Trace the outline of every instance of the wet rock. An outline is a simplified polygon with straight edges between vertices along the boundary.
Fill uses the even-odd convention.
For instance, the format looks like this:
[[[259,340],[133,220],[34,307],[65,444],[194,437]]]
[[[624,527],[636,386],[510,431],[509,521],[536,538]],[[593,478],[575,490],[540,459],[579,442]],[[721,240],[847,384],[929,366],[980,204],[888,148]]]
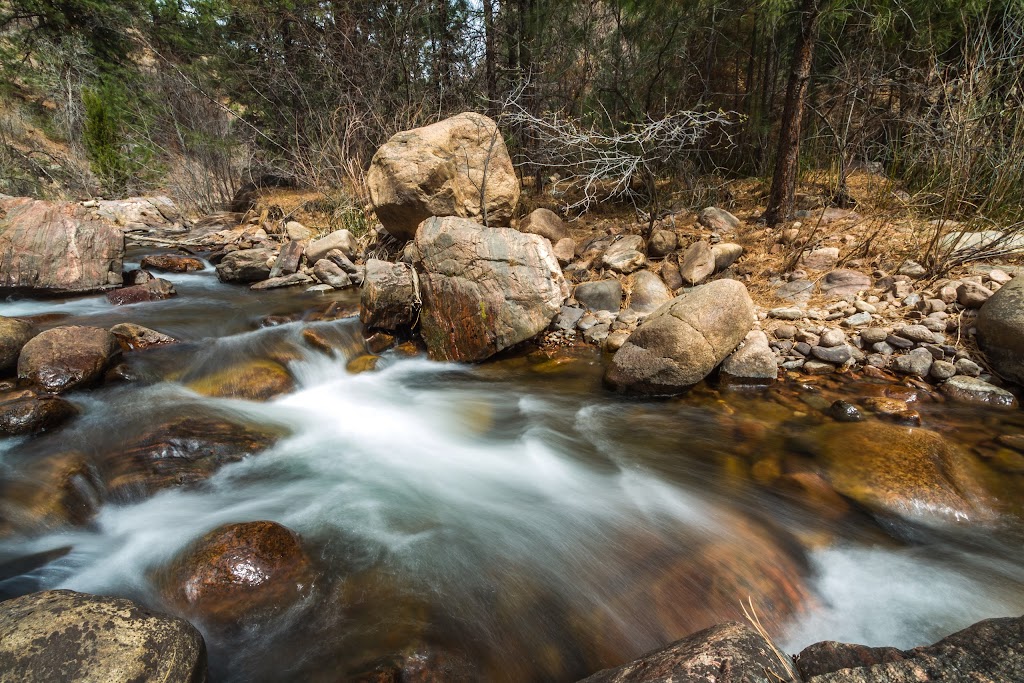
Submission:
[[[830,416],[838,422],[858,422],[864,419],[863,415],[857,407],[847,401],[837,400],[830,405],[829,412]]]
[[[365,180],[376,215],[388,232],[399,239],[413,239],[421,221],[433,216],[454,216],[482,220],[493,226],[507,225],[519,201],[520,185],[500,131],[494,121],[483,115],[467,112],[428,126],[396,134],[375,153]],[[481,206],[481,188],[484,188],[484,202]]]
[[[109,302],[115,305],[125,305],[170,299],[178,294],[170,281],[160,278],[155,278],[143,284],[117,289],[107,292],[106,297]]]
[[[251,291],[263,291],[298,286],[307,286],[314,283],[314,279],[305,273],[299,272],[269,279],[255,283],[250,286]]]
[[[251,283],[269,279],[271,268],[271,264],[275,259],[271,250],[264,248],[256,248],[254,249],[246,249],[230,252],[216,266],[217,273],[220,280],[226,282]]]
[[[347,372],[354,374],[359,374],[375,370],[380,360],[379,356],[368,354],[364,354],[351,359],[346,365]]]
[[[825,247],[806,252],[801,256],[800,263],[804,268],[815,270],[826,270],[834,267],[838,261],[840,253],[838,247]]]
[[[744,251],[741,245],[733,243],[720,243],[712,246],[712,254],[715,260],[715,271],[720,272],[730,267],[743,255]]]
[[[704,241],[699,241],[690,246],[680,260],[680,274],[685,284],[697,285],[715,272],[715,257],[709,244]]]
[[[269,274],[270,279],[293,274],[299,270],[304,253],[305,246],[303,242],[292,240],[283,245],[274,264]]]
[[[64,294],[101,291],[121,284],[124,236],[121,230],[111,222],[96,217],[88,210],[76,203],[43,201],[26,198],[0,197],[0,289],[26,289],[41,293]]]
[[[106,683],[152,682],[157,683],[201,683],[207,680],[207,658],[205,644],[199,632],[185,620],[150,611],[135,602],[120,598],[95,596],[64,590],[54,590],[27,595],[0,603],[0,670],[17,676],[9,679],[29,683],[49,683],[53,681],[102,681]]]
[[[930,682],[967,683],[1024,680],[1024,658],[1020,645],[1024,638],[1024,618],[985,619],[931,645],[903,651],[892,648],[877,648],[828,642],[813,644],[796,657],[797,666],[807,683],[925,683]]]
[[[328,259],[324,258],[316,262],[313,269],[314,276],[322,283],[330,285],[337,289],[343,289],[352,285],[350,277],[339,265]]]
[[[822,294],[832,298],[843,298],[849,296],[854,296],[870,288],[872,283],[870,277],[858,271],[847,269],[832,270],[826,274],[821,285]]]
[[[627,307],[641,314],[646,314],[652,312],[673,298],[672,293],[661,279],[654,272],[647,270],[641,270],[634,275],[630,292],[627,302]]]
[[[614,356],[604,380],[614,388],[630,393],[655,395],[676,394],[699,382],[730,354],[751,329],[754,317],[753,304],[743,284],[738,281],[723,279],[695,289],[668,302],[648,317]]]
[[[910,408],[906,402],[898,399],[887,397],[868,397],[861,402],[864,406],[878,417],[899,424],[910,426],[920,426],[921,418],[918,412]]]
[[[159,423],[129,432],[121,443],[102,454],[98,461],[101,475],[110,498],[121,503],[137,501],[166,488],[194,485],[206,480],[224,465],[238,461],[267,449],[281,434],[270,429],[214,416],[170,416]]]
[[[617,279],[607,279],[605,280],[582,283],[576,286],[573,292],[573,298],[590,310],[595,311],[605,310],[615,312],[619,311],[622,295],[622,285]]]
[[[721,367],[721,377],[728,384],[760,385],[773,383],[778,377],[778,368],[775,355],[769,345],[767,335],[759,330],[753,330],[747,334],[741,346],[726,358]]]
[[[129,271],[124,275],[124,286],[126,287],[145,284],[155,279],[155,276],[145,270],[138,269]]]
[[[194,257],[177,254],[160,254],[158,255],[148,255],[142,258],[140,265],[144,269],[151,269],[161,271],[180,273],[186,273],[204,270],[205,266],[202,260]]]
[[[934,360],[933,356],[927,349],[921,348],[915,348],[906,354],[894,357],[891,364],[893,370],[902,374],[913,375],[919,377],[927,377]]]
[[[415,244],[418,252],[416,263],[422,295],[421,334],[433,360],[479,361],[543,332],[559,312],[569,290],[547,240],[538,236],[500,228],[483,228],[466,219],[450,218],[425,220],[416,234]]]
[[[21,350],[32,337],[33,326],[29,323],[19,319],[0,316],[0,371],[6,370],[16,365]]]
[[[69,451],[34,461],[23,474],[3,477],[0,481],[0,538],[14,534],[33,535],[64,527],[85,524],[95,515],[102,499],[102,482],[95,469],[81,452]]]
[[[794,472],[780,475],[773,483],[777,489],[804,507],[829,520],[837,520],[842,518],[850,512],[850,505],[818,474],[811,472]],[[853,415],[844,408],[838,408],[835,413],[843,415],[846,419]],[[857,420],[834,418],[840,421],[857,421]]]
[[[294,388],[294,381],[285,367],[274,361],[266,359],[253,359],[240,361],[199,377],[186,376],[183,380],[188,388],[202,395],[223,398],[236,398],[257,401],[264,401],[289,392]]]
[[[521,232],[539,235],[549,240],[555,246],[559,241],[570,237],[568,230],[561,218],[551,210],[544,208],[537,208],[521,221],[519,228]]]
[[[803,443],[816,455],[825,477],[838,492],[877,514],[927,525],[984,522],[995,518],[981,483],[982,477],[977,461],[943,436],[927,430],[866,421],[858,423],[826,425],[811,432]]]
[[[956,291],[957,295],[957,302],[965,308],[972,309],[976,309],[981,308],[986,301],[993,296],[993,291],[978,283],[969,281],[965,281],[957,287]]]
[[[143,326],[132,323],[121,323],[110,328],[110,332],[114,335],[120,348],[124,351],[132,351],[145,349],[150,347],[176,343],[176,339],[170,336]]]
[[[561,266],[567,266],[575,257],[576,246],[575,241],[570,238],[565,238],[558,241],[553,248],[553,252]]]
[[[765,683],[790,680],[788,659],[769,641],[748,626],[733,621],[703,630],[618,668],[605,670],[584,679],[581,683],[631,683],[722,682]]]
[[[71,326],[53,328],[33,337],[23,348],[18,359],[18,377],[38,385],[50,393],[60,393],[87,386],[100,378],[117,349],[116,338],[106,330],[90,327]]]
[[[12,436],[37,433],[55,428],[79,413],[76,407],[69,402],[57,396],[44,396],[29,395],[7,400],[0,399],[0,435]]]
[[[647,261],[644,252],[644,243],[642,237],[635,235],[626,235],[609,246],[602,256],[601,262],[603,266],[619,273],[626,274],[632,273],[643,267]]]
[[[416,319],[420,308],[420,295],[418,278],[410,265],[403,263],[392,263],[370,258],[366,263],[364,279],[361,290],[360,307],[360,321],[367,327],[394,331],[411,326]]]
[[[358,243],[354,236],[346,229],[340,229],[307,244],[304,251],[307,263],[314,264],[320,260],[327,257],[328,253],[334,250],[339,250],[350,260],[355,258],[358,250]]]
[[[215,624],[230,624],[267,611],[286,608],[308,593],[314,577],[313,567],[297,534],[279,524],[269,521],[255,521],[220,526],[186,547],[164,570],[159,572],[157,580],[165,600],[181,612]]]
[[[1016,277],[994,294],[980,309],[976,324],[979,342],[994,370],[1003,376],[1020,384],[1024,384],[1024,277]]]
[[[716,207],[708,207],[701,211],[698,216],[698,220],[699,224],[714,232],[727,233],[732,231],[739,227],[740,223],[739,219],[735,216],[727,211]]]
[[[678,239],[675,231],[665,230],[655,230],[652,234],[647,246],[649,254],[654,257],[663,257],[673,253],[677,249],[678,243]]]
[[[959,401],[1005,407],[1014,407],[1018,404],[1016,397],[1011,393],[975,377],[963,376],[954,376],[947,381],[939,388],[942,393],[952,399]]]

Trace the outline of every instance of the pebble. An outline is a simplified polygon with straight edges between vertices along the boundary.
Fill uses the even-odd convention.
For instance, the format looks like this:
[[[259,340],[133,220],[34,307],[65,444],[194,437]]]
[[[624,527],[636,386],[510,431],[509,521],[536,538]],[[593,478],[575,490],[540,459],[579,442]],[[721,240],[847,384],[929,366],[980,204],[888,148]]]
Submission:
[[[877,308],[873,305],[865,301],[859,300],[854,303],[854,308],[858,311],[867,313],[872,314],[877,313]]]
[[[769,310],[769,317],[782,320],[799,320],[803,318],[805,314],[801,309],[793,307],[782,307]]]
[[[915,343],[911,340],[894,334],[889,334],[884,341],[894,348],[901,349],[909,349],[913,347]]]
[[[833,364],[811,360],[803,363],[802,368],[805,373],[811,375],[818,375],[831,374],[835,372],[835,368]]]
[[[888,335],[888,334],[884,329],[876,327],[870,327],[860,330],[859,334],[865,343],[872,344],[885,341]]]
[[[893,355],[895,351],[893,347],[885,342],[884,341],[875,343],[871,346],[872,350],[879,354],[883,356],[889,356]]]

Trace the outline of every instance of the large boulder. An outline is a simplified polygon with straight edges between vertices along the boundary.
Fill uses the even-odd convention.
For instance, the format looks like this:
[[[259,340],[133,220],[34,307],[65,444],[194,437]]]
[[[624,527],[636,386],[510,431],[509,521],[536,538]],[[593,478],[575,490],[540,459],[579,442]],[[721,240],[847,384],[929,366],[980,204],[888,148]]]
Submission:
[[[407,264],[370,259],[366,262],[360,300],[360,320],[366,327],[393,331],[411,326],[415,321],[419,312],[420,300],[419,281],[414,270]]]
[[[641,270],[634,275],[627,304],[627,307],[641,314],[651,313],[673,298],[672,293],[660,277],[650,270]]]
[[[32,337],[32,324],[19,319],[0,316],[0,371],[8,369],[15,365],[22,348]]]
[[[256,613],[287,607],[309,592],[314,576],[312,565],[297,534],[281,525],[268,520],[223,525],[211,531],[182,551],[157,577],[164,598],[182,612],[212,623],[232,623]]]
[[[413,239],[420,223],[431,216],[455,216],[485,220],[488,225],[507,226],[519,199],[520,185],[500,131],[493,120],[480,114],[467,112],[424,127],[396,134],[375,153],[365,180],[378,219],[389,233],[400,239]]]
[[[53,393],[60,393],[91,384],[100,377],[119,347],[113,334],[100,328],[76,326],[54,328],[41,333],[27,342],[21,351],[18,362],[18,376],[36,384]]]
[[[226,282],[250,283],[268,279],[273,265],[276,261],[276,258],[271,250],[266,248],[256,248],[252,249],[238,250],[227,254],[216,267],[217,273],[220,280]]]
[[[979,311],[976,324],[980,343],[995,371],[1001,375],[1020,384],[1024,384],[1024,277],[1015,277],[986,301]]]
[[[422,300],[421,333],[431,357],[438,360],[480,361],[542,332],[559,313],[569,291],[549,241],[542,237],[506,228],[485,228],[465,218],[428,218],[416,233],[414,267],[418,270]]]
[[[207,679],[207,657],[205,643],[200,633],[185,620],[150,611],[135,602],[126,599],[88,595],[65,590],[54,590],[30,594],[0,603],[0,681],[26,683],[74,682],[137,683],[204,683]]]
[[[648,654],[624,666],[599,672],[585,679],[581,683],[765,683],[792,680],[789,658],[781,654],[771,642],[749,626],[735,622],[727,622],[693,634],[662,649]]]
[[[306,261],[310,264],[314,264],[318,261],[327,257],[328,253],[335,249],[339,250],[350,260],[356,257],[358,250],[358,243],[355,237],[346,229],[339,229],[327,235],[308,244],[305,248]]]
[[[651,314],[616,353],[605,375],[606,382],[614,388],[629,393],[652,395],[669,395],[679,393],[703,379],[734,350],[752,328],[755,309],[744,285],[736,280],[722,279],[697,288],[670,301]]]
[[[43,201],[26,198],[0,198],[0,289],[25,289],[48,294],[68,294],[98,291],[121,285],[124,236],[120,229],[76,203]]]

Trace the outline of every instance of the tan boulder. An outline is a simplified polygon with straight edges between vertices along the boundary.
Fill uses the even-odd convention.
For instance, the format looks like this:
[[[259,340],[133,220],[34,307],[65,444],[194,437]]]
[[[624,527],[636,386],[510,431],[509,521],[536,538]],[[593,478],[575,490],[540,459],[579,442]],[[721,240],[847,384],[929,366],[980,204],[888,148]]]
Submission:
[[[561,218],[551,210],[544,208],[539,208],[531,212],[520,224],[518,229],[522,232],[539,235],[546,238],[554,245],[563,239],[570,237],[569,232]]]
[[[477,219],[493,226],[507,226],[520,197],[520,185],[500,131],[494,121],[484,115],[467,112],[424,127],[398,133],[380,148],[373,157],[366,180],[371,200],[378,218],[389,233],[400,239],[413,239],[420,223],[431,216],[455,216]]]

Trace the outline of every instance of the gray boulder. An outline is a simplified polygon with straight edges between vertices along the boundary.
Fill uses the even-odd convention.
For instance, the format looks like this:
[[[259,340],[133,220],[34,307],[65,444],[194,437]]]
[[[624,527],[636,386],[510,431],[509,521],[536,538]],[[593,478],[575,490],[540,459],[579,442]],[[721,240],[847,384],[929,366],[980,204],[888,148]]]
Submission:
[[[722,279],[694,289],[668,302],[649,316],[615,355],[605,375],[605,381],[615,389],[633,394],[668,395],[679,393],[700,381],[727,357],[745,337],[753,325],[754,306],[744,285],[736,280]]]
[[[89,595],[65,590],[52,590],[23,596],[0,603],[0,680],[33,683],[102,681],[106,683],[204,683],[207,679],[207,654],[203,637],[192,625],[181,619],[153,612],[130,600]]]
[[[270,278],[271,266],[276,260],[271,250],[266,248],[257,248],[229,252],[216,267],[218,278],[225,282],[251,283]]]
[[[480,361],[544,331],[560,311],[569,291],[549,241],[542,237],[506,228],[484,228],[467,218],[427,218],[416,232],[414,264],[419,278],[422,295],[421,333],[431,357],[438,360]]]
[[[574,288],[573,296],[577,301],[588,309],[594,311],[603,310],[617,312],[620,307],[622,296],[622,285],[617,279],[607,279],[603,280],[581,283]]]
[[[1024,277],[1015,277],[987,300],[979,311],[976,324],[980,344],[993,368],[999,374],[1020,384],[1024,384]]]
[[[403,263],[394,263],[370,258],[366,263],[360,301],[360,320],[366,327],[388,330],[394,330],[411,326],[416,320],[420,307],[420,295],[418,278],[410,265]]]
[[[767,335],[761,330],[752,330],[745,338],[741,346],[724,361],[720,370],[723,381],[729,384],[769,384],[774,382],[778,375],[778,367],[775,355],[771,349]]]

